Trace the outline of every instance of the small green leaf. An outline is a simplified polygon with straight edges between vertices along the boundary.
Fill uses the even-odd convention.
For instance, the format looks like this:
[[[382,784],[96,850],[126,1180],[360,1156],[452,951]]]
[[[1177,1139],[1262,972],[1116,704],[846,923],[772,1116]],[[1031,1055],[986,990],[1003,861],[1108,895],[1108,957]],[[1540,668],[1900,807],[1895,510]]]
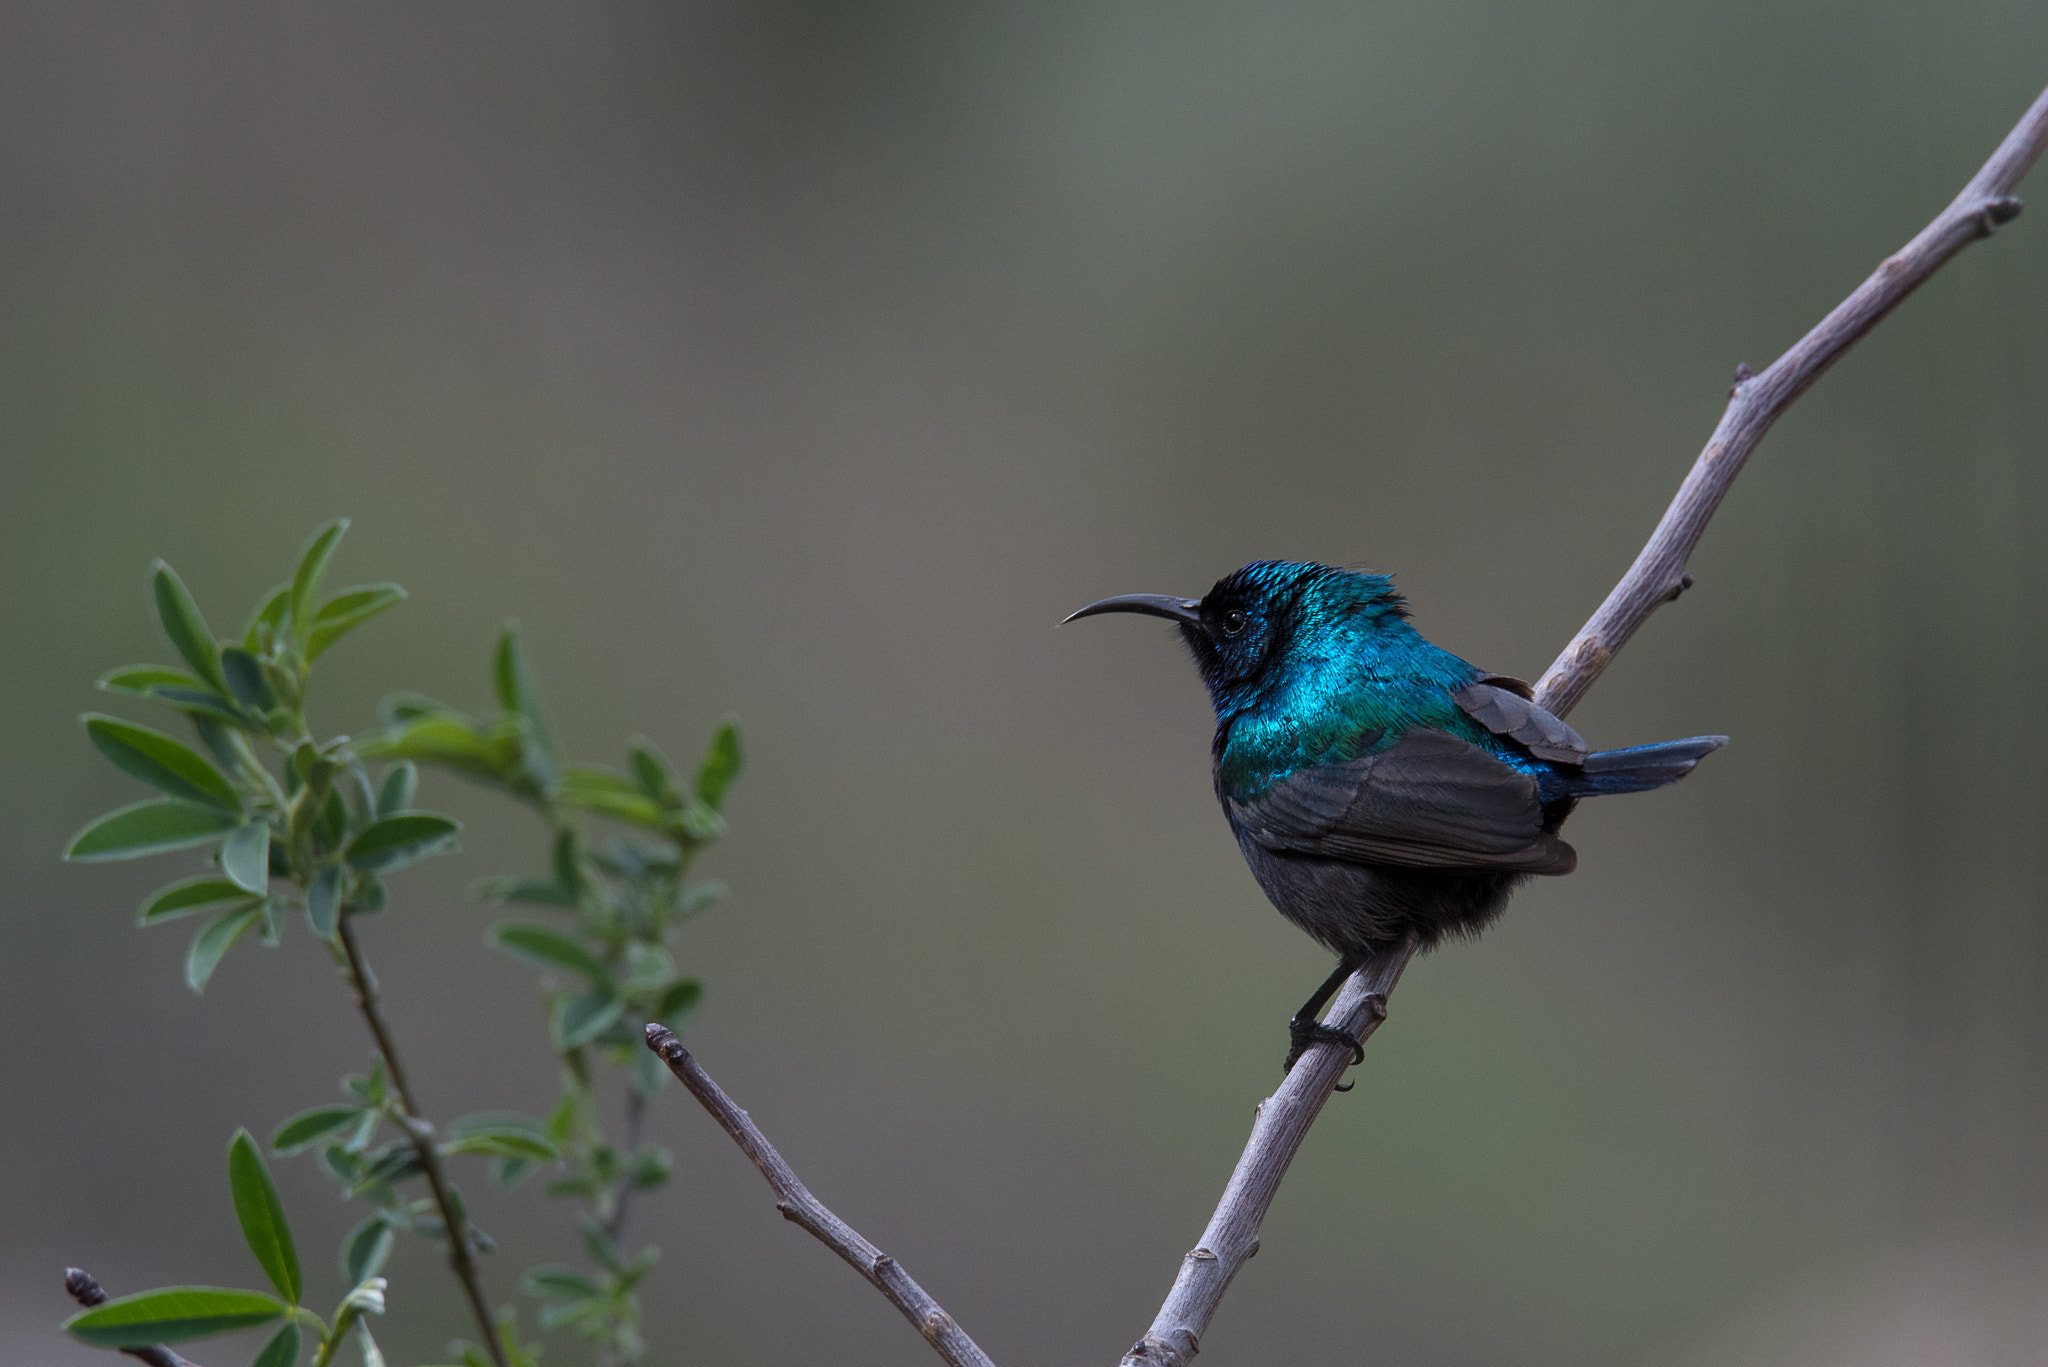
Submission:
[[[574,892],[552,879],[523,876],[504,876],[481,880],[471,887],[472,896],[482,901],[498,903],[508,902],[571,908],[579,904]]]
[[[138,925],[147,925],[191,915],[226,902],[252,904],[247,891],[227,880],[211,876],[181,881],[158,890],[143,905],[138,914]]]
[[[140,857],[214,841],[238,824],[237,817],[219,807],[168,799],[151,799],[104,815],[76,835],[64,850],[64,859],[81,862],[96,862]]]
[[[594,986],[609,987],[610,977],[607,968],[583,944],[567,933],[548,926],[526,923],[503,923],[491,929],[489,941],[504,951],[542,966],[567,968],[588,977]]]
[[[673,768],[655,745],[645,737],[635,737],[629,747],[629,757],[634,778],[643,793],[666,811],[674,811],[682,807],[682,798],[676,784]]]
[[[524,719],[535,745],[553,766],[556,754],[546,721],[544,708],[524,655],[517,621],[508,621],[501,631],[494,654],[492,676],[498,700],[504,710]]]
[[[151,696],[152,689],[165,686],[201,690],[205,687],[198,678],[184,671],[151,665],[119,667],[100,676],[95,685],[102,690],[146,698]]]
[[[440,1146],[443,1153],[473,1153],[501,1157],[554,1161],[560,1158],[559,1152],[539,1122],[515,1113],[488,1112],[462,1117],[445,1126],[446,1141]]]
[[[380,817],[390,816],[410,809],[416,792],[418,773],[417,768],[410,759],[402,760],[390,768],[385,775],[377,797],[375,814]]]
[[[344,871],[337,865],[325,865],[318,870],[308,884],[305,897],[306,916],[313,932],[323,940],[332,940],[339,925],[341,885]]]
[[[356,1325],[363,1367],[386,1367],[386,1361],[374,1340],[366,1322],[358,1321]]]
[[[557,1051],[565,1051],[586,1044],[600,1035],[618,1019],[624,1010],[624,1003],[606,994],[594,993],[558,999],[551,1015],[551,1032]]]
[[[359,1223],[344,1241],[341,1257],[343,1277],[351,1285],[356,1285],[380,1273],[390,1254],[393,1243],[393,1231],[386,1217],[380,1212]]]
[[[681,979],[670,984],[656,1003],[654,1014],[655,1019],[673,1028],[700,1000],[703,988],[700,981],[695,979]]]
[[[288,1306],[260,1292],[197,1286],[160,1289],[115,1299],[68,1319],[62,1327],[72,1336],[92,1346],[119,1349],[147,1347],[157,1343],[178,1343],[209,1337],[276,1320],[288,1314]]]
[[[695,794],[701,802],[715,811],[719,809],[732,783],[738,775],[742,766],[741,734],[735,719],[728,718],[721,723],[708,745],[695,779]]]
[[[528,1295],[554,1299],[578,1299],[604,1295],[603,1289],[597,1282],[579,1270],[565,1265],[553,1264],[533,1267],[523,1275],[520,1288]]]
[[[169,641],[202,681],[218,694],[226,695],[228,691],[220,663],[218,646],[196,604],[178,576],[167,564],[160,560],[153,567],[153,591],[160,622]]]
[[[346,806],[338,789],[330,789],[321,807],[319,815],[314,824],[314,832],[323,846],[330,849],[339,846],[348,826]]]
[[[366,1112],[361,1107],[329,1106],[310,1109],[289,1118],[279,1126],[271,1141],[272,1151],[280,1156],[295,1154],[313,1146],[323,1138],[340,1130],[359,1125]]]
[[[408,595],[400,585],[386,583],[352,588],[343,592],[320,607],[314,617],[305,657],[310,664],[345,634],[404,599]]]
[[[220,851],[221,867],[231,881],[250,892],[259,894],[267,891],[269,870],[270,827],[266,821],[257,820],[245,823],[229,834]]]
[[[350,525],[347,518],[333,520],[316,532],[303,553],[294,575],[290,591],[289,607],[292,629],[301,650],[305,650],[312,633],[315,600],[329,562],[340,539]]]
[[[653,1098],[670,1082],[671,1075],[660,1057],[648,1050],[636,1050],[633,1056],[634,1060],[631,1070],[631,1086],[642,1098]]]
[[[510,783],[516,773],[517,747],[478,732],[468,720],[458,714],[437,714],[410,718],[385,737],[364,742],[357,750],[367,760],[408,760],[445,765],[471,777],[494,783]]]
[[[352,866],[381,873],[401,868],[448,848],[461,828],[459,823],[446,817],[428,813],[405,813],[379,819],[357,834],[347,847],[346,858]]]
[[[300,1327],[296,1321],[287,1321],[267,1343],[252,1362],[250,1367],[296,1367],[301,1348]]]
[[[661,830],[667,827],[670,821],[662,808],[645,794],[630,780],[608,771],[592,768],[570,768],[561,774],[557,797],[561,802]]]
[[[628,959],[630,967],[625,986],[631,990],[640,991],[660,987],[668,982],[675,972],[674,959],[663,945],[635,942],[628,946]]]
[[[278,636],[290,603],[291,585],[286,583],[277,586],[260,600],[247,623],[242,638],[244,649],[253,654],[259,654],[263,647],[263,634],[259,628],[267,626],[274,641]]]
[[[83,719],[89,740],[117,767],[177,799],[209,804],[240,815],[243,800],[231,782],[200,754],[165,734],[103,714],[87,714]]]
[[[221,652],[221,667],[231,695],[239,702],[259,713],[267,713],[279,704],[258,660],[249,652],[239,647],[224,647]]]
[[[293,1240],[283,1206],[257,1146],[246,1129],[238,1129],[228,1149],[228,1171],[233,1202],[245,1241],[277,1291],[294,1306],[301,1299],[301,1274]]]
[[[263,899],[257,899],[249,905],[228,910],[201,930],[188,949],[185,967],[185,979],[193,991],[202,993],[206,983],[226,953],[239,938],[262,918]]]

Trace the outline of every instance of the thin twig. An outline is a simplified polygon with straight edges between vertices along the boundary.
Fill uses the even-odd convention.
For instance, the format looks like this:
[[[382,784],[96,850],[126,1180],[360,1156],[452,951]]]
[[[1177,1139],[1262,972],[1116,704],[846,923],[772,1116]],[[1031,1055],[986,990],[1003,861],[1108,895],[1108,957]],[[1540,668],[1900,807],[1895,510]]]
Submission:
[[[1690,583],[1684,567],[1716,508],[1758,442],[1787,407],[1887,313],[1958,252],[2019,214],[2021,203],[2009,195],[2048,144],[2048,91],[2043,92],[1985,165],[1944,210],[1902,249],[1884,261],[1856,290],[1760,375],[1740,367],[1724,414],[1647,543],[1622,579],[1548,670],[1537,687],[1537,701],[1560,717],[1571,709],[1612,658],[1657,607],[1676,598]]]
[[[497,1367],[509,1367],[481,1286],[480,1277],[472,1252],[471,1228],[462,1209],[455,1202],[443,1171],[430,1124],[425,1120],[411,1090],[392,1037],[380,1011],[374,976],[370,971],[354,934],[351,915],[343,914],[336,933],[343,951],[343,968],[405,1114],[397,1118],[416,1153],[441,1219],[450,1250],[450,1263],[481,1330],[484,1347]]]
[[[1566,714],[1650,613],[1691,585],[1683,567],[1715,510],[1754,447],[1778,416],[1853,344],[1947,260],[2021,211],[2010,193],[2048,144],[2048,91],[2043,92],[1981,170],[1946,209],[1760,376],[1741,368],[1722,419],[1635,563],[1543,677],[1535,691],[1536,702],[1559,716]],[[1289,1164],[1350,1056],[1340,1045],[1317,1045],[1301,1059],[1276,1094],[1260,1107],[1251,1137],[1198,1248],[1191,1252],[1151,1329],[1123,1359],[1123,1367],[1186,1367],[1238,1266],[1256,1250],[1259,1226]],[[1328,1020],[1363,1037],[1378,1021],[1365,1007],[1383,1002],[1413,952],[1408,946],[1370,960],[1345,982]]]
[[[73,1267],[66,1270],[65,1289],[79,1304],[89,1309],[107,1303],[109,1295],[92,1275],[81,1269]],[[143,1347],[125,1348],[120,1351],[154,1367],[199,1367],[194,1363],[161,1343]]]
[[[738,1107],[687,1051],[673,1032],[656,1022],[646,1025],[646,1042],[756,1166],[776,1195],[778,1211],[828,1246],[880,1291],[952,1367],[993,1367],[991,1360],[894,1258],[885,1255],[817,1200],[744,1111]]]
[[[1279,1089],[1256,1108],[1252,1135],[1200,1242],[1184,1258],[1180,1273],[1148,1332],[1122,1359],[1133,1367],[1181,1367],[1195,1356],[1202,1333],[1239,1268],[1258,1251],[1258,1230],[1293,1157],[1352,1057],[1350,1050],[1335,1045],[1310,1049],[1290,1070]],[[1386,1001],[1414,953],[1413,944],[1407,943],[1373,958],[1346,979],[1326,1019],[1364,1043],[1386,1017]]]

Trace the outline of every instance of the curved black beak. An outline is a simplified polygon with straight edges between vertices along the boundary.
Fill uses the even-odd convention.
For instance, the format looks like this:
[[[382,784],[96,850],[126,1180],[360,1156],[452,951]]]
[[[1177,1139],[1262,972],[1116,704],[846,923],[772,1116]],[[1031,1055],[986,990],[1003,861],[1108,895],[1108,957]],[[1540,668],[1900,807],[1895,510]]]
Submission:
[[[1118,612],[1135,613],[1156,616],[1190,626],[1201,626],[1200,601],[1156,594],[1125,594],[1106,598],[1090,604],[1070,615],[1062,624],[1090,616]]]

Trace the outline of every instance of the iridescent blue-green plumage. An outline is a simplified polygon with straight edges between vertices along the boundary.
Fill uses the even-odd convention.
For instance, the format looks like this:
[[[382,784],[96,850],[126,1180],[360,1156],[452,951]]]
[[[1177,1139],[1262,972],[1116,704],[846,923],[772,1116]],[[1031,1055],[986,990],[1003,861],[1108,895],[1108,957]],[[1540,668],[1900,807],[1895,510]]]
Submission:
[[[1594,754],[1569,726],[1531,702],[1528,685],[1484,671],[1427,641],[1409,622],[1405,603],[1385,576],[1315,564],[1259,561],[1224,578],[1199,601],[1140,595],[1104,600],[1076,615],[1133,610],[1176,620],[1210,692],[1217,722],[1213,748],[1215,790],[1253,873],[1278,909],[1350,963],[1405,938],[1427,945],[1449,933],[1477,931],[1501,911],[1514,885],[1529,875],[1570,873],[1577,855],[1556,833],[1580,797],[1646,790],[1679,779],[1726,737],[1706,737]]]

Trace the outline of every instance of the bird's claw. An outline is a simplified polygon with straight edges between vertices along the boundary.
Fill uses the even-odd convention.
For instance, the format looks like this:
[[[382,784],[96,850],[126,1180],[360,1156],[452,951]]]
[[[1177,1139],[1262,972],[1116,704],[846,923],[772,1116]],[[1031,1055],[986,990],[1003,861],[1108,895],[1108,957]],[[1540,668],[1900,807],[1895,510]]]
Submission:
[[[1334,1043],[1346,1046],[1353,1052],[1349,1067],[1364,1062],[1362,1042],[1350,1032],[1315,1020],[1297,1017],[1290,1021],[1289,1030],[1291,1047],[1283,1066],[1283,1072],[1289,1072],[1309,1048],[1321,1043]],[[1339,1086],[1336,1090],[1349,1091],[1352,1084],[1346,1083]]]

